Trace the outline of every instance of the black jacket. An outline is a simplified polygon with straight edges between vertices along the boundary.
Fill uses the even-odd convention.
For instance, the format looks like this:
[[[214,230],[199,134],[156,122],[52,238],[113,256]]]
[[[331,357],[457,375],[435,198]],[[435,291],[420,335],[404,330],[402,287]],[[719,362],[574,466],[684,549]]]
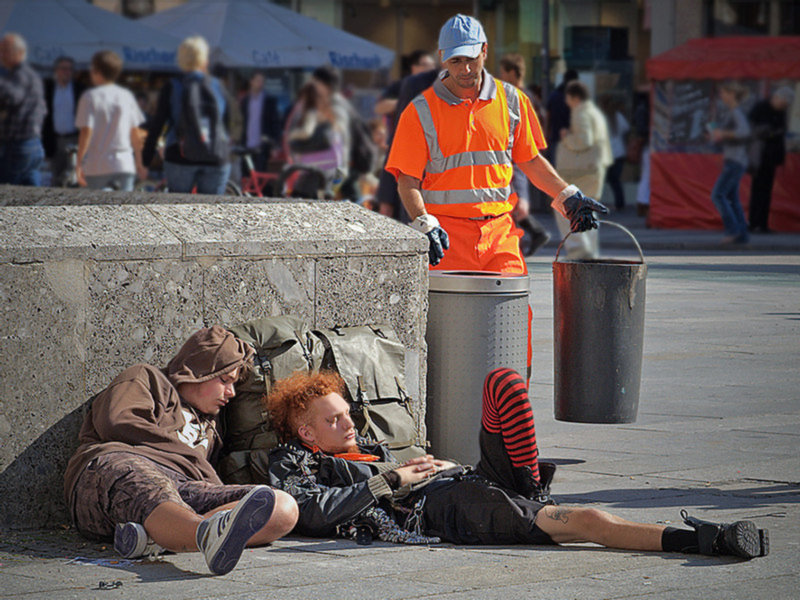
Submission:
[[[260,123],[260,130],[262,137],[266,136],[274,147],[278,147],[280,143],[282,127],[281,119],[276,98],[265,94],[263,98]],[[249,115],[249,106],[250,96],[248,92],[240,101],[240,108],[243,123],[240,141],[242,146],[247,146],[247,135]]]
[[[51,157],[55,155],[57,147],[53,121],[53,102],[55,90],[55,82],[52,78],[44,81],[45,93],[45,100],[47,108],[47,114],[45,117],[42,128],[42,141],[46,156]],[[87,87],[76,81],[72,81],[72,88],[74,99],[73,117],[77,111],[79,99]]]
[[[313,451],[296,441],[276,447],[269,454],[256,452],[251,455],[251,467],[257,480],[267,483],[292,495],[298,503],[300,516],[295,531],[301,534],[316,537],[331,537],[336,534],[338,526],[351,520],[368,508],[377,505],[381,499],[388,499],[392,494],[392,490],[380,473],[397,468],[399,464],[394,460],[385,445],[372,443],[360,438],[358,442],[362,452],[379,456],[380,462],[356,462]]]
[[[783,164],[785,157],[785,137],[787,130],[787,112],[774,109],[768,99],[757,102],[749,114],[753,135],[762,142],[760,160],[760,164],[775,166]]]

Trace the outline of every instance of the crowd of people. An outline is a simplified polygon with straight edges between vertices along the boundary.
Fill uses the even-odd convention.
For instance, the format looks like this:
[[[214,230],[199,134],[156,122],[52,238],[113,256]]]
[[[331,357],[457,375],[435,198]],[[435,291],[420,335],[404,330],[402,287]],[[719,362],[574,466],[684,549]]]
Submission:
[[[342,92],[341,74],[330,66],[315,69],[288,108],[280,108],[278,99],[265,90],[265,74],[253,71],[244,90],[235,93],[209,72],[209,46],[201,36],[184,39],[177,52],[180,74],[165,79],[159,89],[132,93],[117,83],[124,66],[121,58],[110,50],[96,53],[86,75],[80,77],[70,56],[56,58],[51,77],[44,81],[26,62],[26,42],[19,34],[7,33],[0,44],[0,153],[0,182],[40,186],[43,172],[51,186],[80,185],[98,189],[132,190],[136,179],[164,180],[167,191],[223,194],[232,175],[237,181],[243,171],[238,156],[247,153],[256,172],[278,172],[288,164],[303,170],[282,189],[264,189],[265,194],[350,199],[406,223],[411,220],[399,197],[395,177],[383,169],[401,114],[415,96],[432,86],[441,68],[436,54],[420,48],[401,59],[401,77],[389,85],[376,100],[371,117],[360,115]],[[498,77],[524,92],[542,129],[543,156],[593,197],[601,198],[606,182],[612,195],[603,202],[619,212],[627,208],[622,178],[626,161],[641,163],[641,178],[636,203],[640,214],[646,213],[649,197],[649,110],[645,99],[629,112],[624,96],[604,92],[596,103],[574,69],[566,70],[559,85],[544,99],[539,86],[525,84],[525,60],[516,53],[500,57]],[[768,233],[769,208],[776,168],[785,160],[786,110],[793,100],[792,88],[781,87],[745,115],[738,106],[745,92],[735,81],[721,86],[720,97],[727,111],[708,137],[724,154],[724,168],[710,197],[723,221],[726,245],[747,243],[751,232]],[[517,198],[512,217],[520,232],[524,256],[532,254],[550,238],[532,212],[543,207],[543,193],[531,185],[517,166],[511,183]],[[592,258],[598,256],[597,232],[588,232],[568,238],[565,249],[569,258]],[[753,176],[748,220],[738,199],[739,182],[748,169]],[[569,223],[557,212],[555,218],[562,236],[569,230]]]

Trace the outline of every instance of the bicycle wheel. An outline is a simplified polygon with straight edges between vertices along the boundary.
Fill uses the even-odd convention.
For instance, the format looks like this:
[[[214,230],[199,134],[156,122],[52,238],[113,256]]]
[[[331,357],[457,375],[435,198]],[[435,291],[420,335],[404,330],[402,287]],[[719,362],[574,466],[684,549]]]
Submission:
[[[248,196],[249,194],[244,193],[238,184],[232,180],[228,180],[225,187],[225,195],[240,196]]]

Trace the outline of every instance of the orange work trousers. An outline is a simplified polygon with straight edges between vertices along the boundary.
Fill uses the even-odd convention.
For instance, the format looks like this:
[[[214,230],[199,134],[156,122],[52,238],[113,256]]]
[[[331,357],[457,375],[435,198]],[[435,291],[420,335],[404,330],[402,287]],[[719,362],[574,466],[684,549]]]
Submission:
[[[450,246],[440,263],[429,268],[435,270],[491,271],[518,274],[528,274],[527,266],[520,249],[519,241],[523,233],[515,224],[509,212],[494,218],[482,219],[472,219],[436,215],[441,226],[449,236]],[[528,315],[527,378],[529,383],[531,375],[532,361],[532,310],[529,304]]]

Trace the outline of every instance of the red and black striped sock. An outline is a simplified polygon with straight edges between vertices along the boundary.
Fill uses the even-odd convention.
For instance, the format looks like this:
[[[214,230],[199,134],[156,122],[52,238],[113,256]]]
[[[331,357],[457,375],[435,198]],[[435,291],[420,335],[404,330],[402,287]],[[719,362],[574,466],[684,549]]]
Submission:
[[[499,368],[490,372],[484,383],[482,403],[482,426],[490,433],[501,433],[506,451],[514,467],[528,466],[534,478],[539,481],[538,452],[533,414],[527,391],[525,380],[514,370],[506,368]]]

